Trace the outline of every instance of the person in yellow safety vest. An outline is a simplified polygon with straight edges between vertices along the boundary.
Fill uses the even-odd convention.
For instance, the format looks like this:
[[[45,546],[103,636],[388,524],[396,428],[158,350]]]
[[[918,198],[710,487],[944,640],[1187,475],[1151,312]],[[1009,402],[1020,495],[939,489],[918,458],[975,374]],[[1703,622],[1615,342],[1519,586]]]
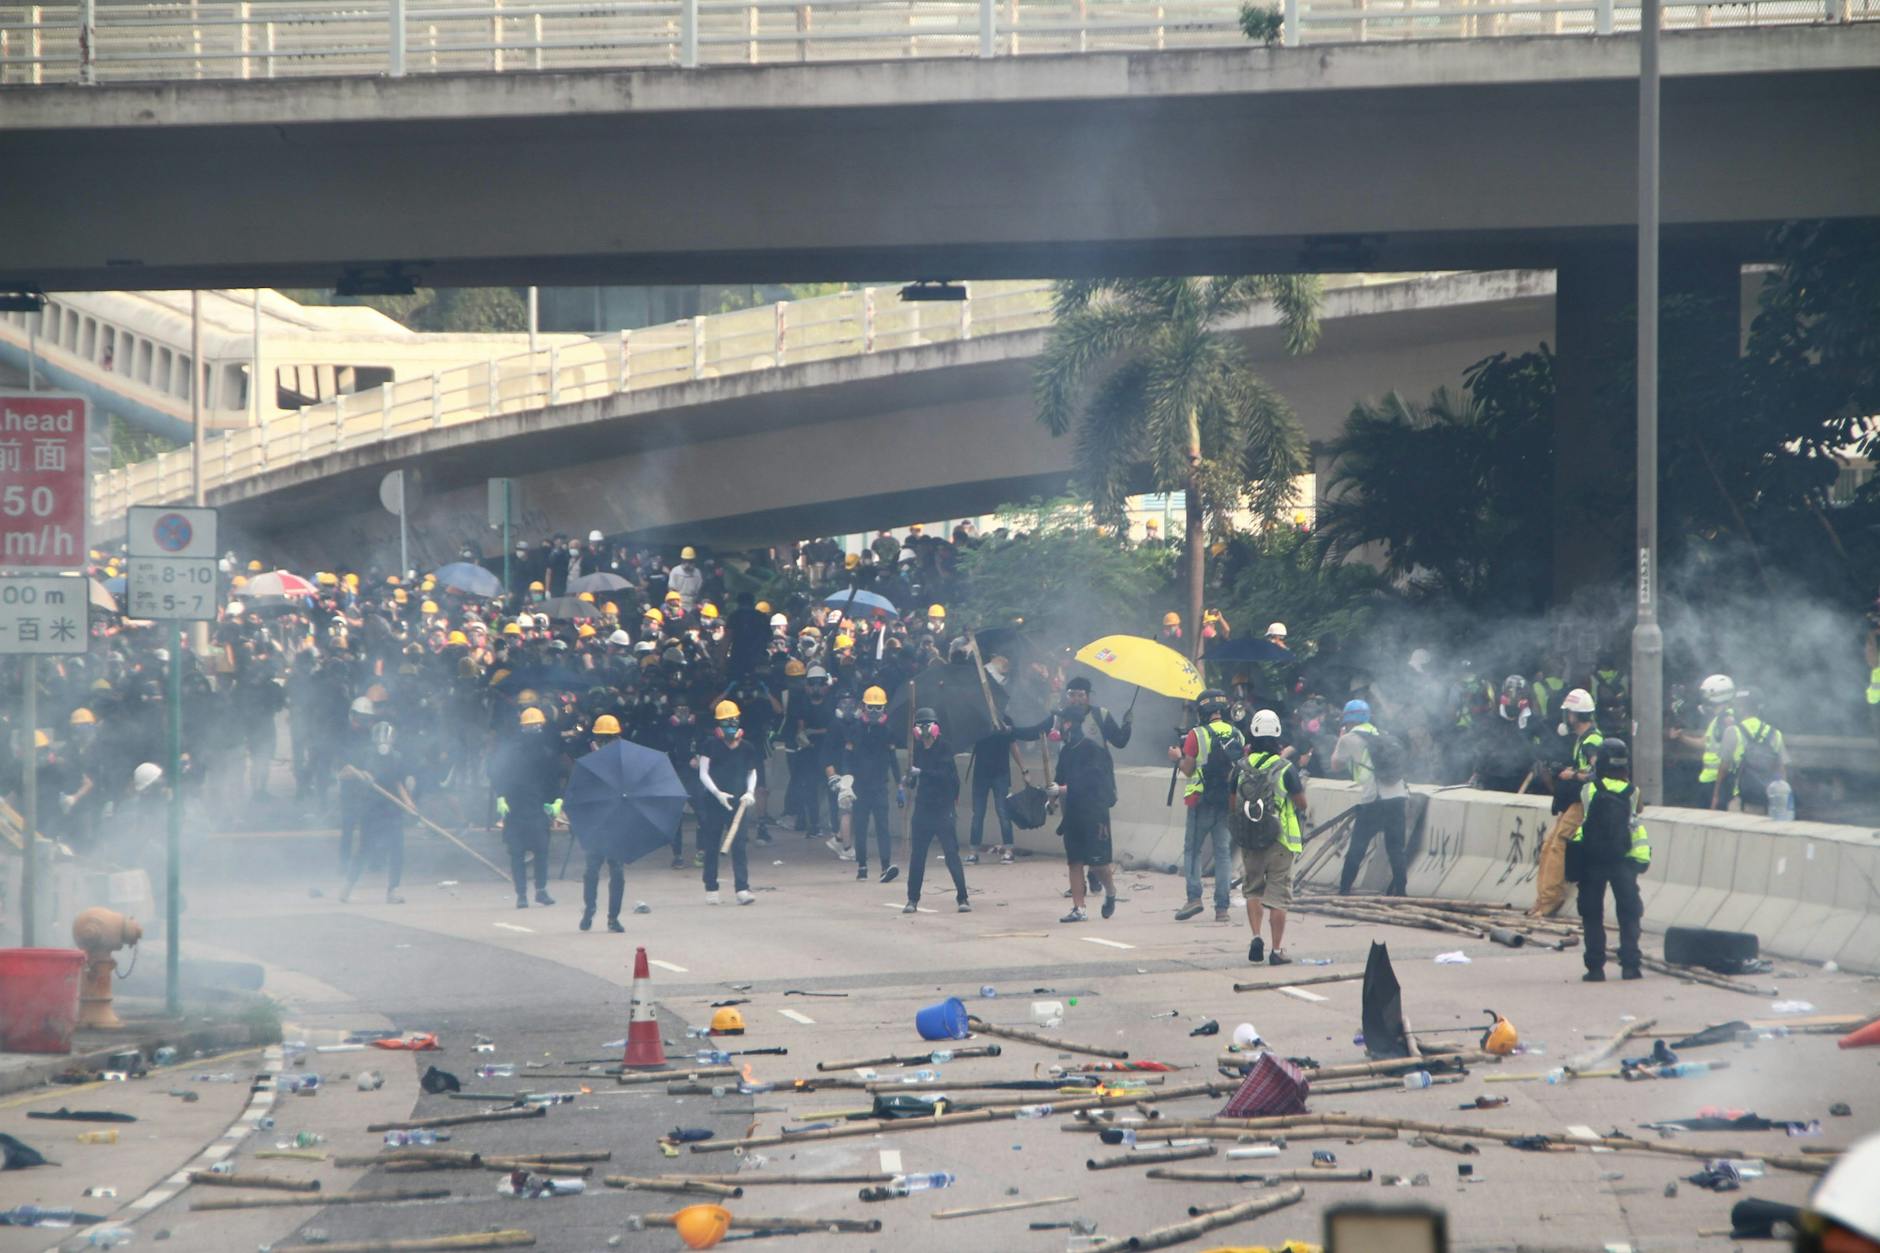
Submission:
[[[1869,708],[1870,725],[1875,735],[1880,737],[1880,630],[1869,631],[1865,645],[1866,662],[1869,668],[1869,675],[1864,697]]]
[[[1554,915],[1566,899],[1565,859],[1568,842],[1575,836],[1583,820],[1582,787],[1594,778],[1594,754],[1604,740],[1595,723],[1595,704],[1589,691],[1576,687],[1561,701],[1564,720],[1559,729],[1560,735],[1573,737],[1568,763],[1553,774],[1552,824],[1540,847],[1535,900],[1529,916],[1546,917]]]
[[[1233,847],[1228,817],[1234,768],[1244,756],[1245,744],[1240,733],[1228,720],[1228,700],[1221,690],[1209,687],[1197,700],[1198,723],[1185,734],[1182,745],[1169,749],[1170,758],[1188,781],[1182,791],[1186,813],[1184,849],[1184,870],[1187,893],[1186,901],[1175,917],[1180,922],[1202,913],[1201,853],[1204,845],[1212,845],[1215,877],[1214,898],[1216,922],[1227,922],[1231,895]]]
[[[1710,810],[1739,809],[1735,801],[1735,775],[1740,764],[1744,747],[1732,703],[1736,696],[1735,684],[1728,674],[1712,674],[1700,683],[1699,711],[1709,720],[1701,737],[1674,727],[1667,731],[1668,738],[1701,749],[1702,755],[1698,782],[1711,785]]]
[[[1585,784],[1580,795],[1585,818],[1570,840],[1566,863],[1567,877],[1578,883],[1578,911],[1583,925],[1585,982],[1605,981],[1606,941],[1604,922],[1604,899],[1608,886],[1612,890],[1619,933],[1618,958],[1624,980],[1642,978],[1639,942],[1643,908],[1637,880],[1649,867],[1651,854],[1646,828],[1639,819],[1640,793],[1629,777],[1629,748],[1622,739],[1606,738],[1596,753],[1597,778]]]
[[[1737,691],[1734,703],[1739,741],[1736,763],[1729,780],[1732,796],[1741,812],[1769,813],[1769,788],[1777,779],[1786,782],[1789,757],[1782,731],[1758,713],[1759,703],[1754,693],[1745,689]]]
[[[1249,750],[1241,771],[1264,772],[1272,779],[1271,796],[1278,809],[1278,838],[1262,850],[1242,844],[1243,883],[1248,921],[1252,932],[1248,960],[1258,962],[1262,955],[1261,928],[1263,913],[1271,918],[1271,949],[1266,961],[1275,966],[1290,963],[1282,947],[1288,909],[1291,905],[1295,861],[1302,848],[1302,827],[1307,815],[1307,794],[1299,770],[1281,753],[1282,722],[1273,709],[1255,711],[1250,721]],[[1237,786],[1234,801],[1243,805],[1244,793]],[[1244,831],[1252,828],[1251,822],[1236,827]],[[1243,810],[1243,817],[1251,819],[1255,816]]]

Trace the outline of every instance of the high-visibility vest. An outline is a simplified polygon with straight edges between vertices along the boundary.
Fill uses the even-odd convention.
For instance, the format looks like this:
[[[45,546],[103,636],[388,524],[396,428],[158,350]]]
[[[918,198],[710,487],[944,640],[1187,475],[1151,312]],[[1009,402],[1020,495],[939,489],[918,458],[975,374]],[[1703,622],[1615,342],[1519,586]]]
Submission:
[[[1189,777],[1183,793],[1185,797],[1199,795],[1204,789],[1203,769],[1215,747],[1215,740],[1219,739],[1222,743],[1231,747],[1239,742],[1239,732],[1229,723],[1223,720],[1217,720],[1208,724],[1195,726],[1194,731],[1197,742],[1197,753],[1194,771]]]
[[[1564,680],[1555,676],[1544,676],[1531,687],[1536,706],[1543,717],[1546,717],[1555,699],[1564,687]]]
[[[1652,858],[1646,827],[1638,817],[1640,804],[1638,790],[1627,780],[1602,778],[1586,784],[1582,790],[1582,807],[1589,815],[1596,787],[1615,793],[1629,793],[1632,816],[1630,827],[1630,843],[1626,858],[1647,865]],[[1568,842],[1581,842],[1583,828],[1576,829]]]
[[[1595,750],[1603,743],[1603,736],[1596,728],[1589,730],[1575,742],[1571,756],[1572,768],[1577,772],[1590,772],[1593,767]]]
[[[1699,779],[1699,783],[1714,783],[1723,771],[1722,748],[1725,716],[1730,717],[1734,721],[1734,714],[1718,714],[1706,727]],[[1739,734],[1736,738],[1736,745],[1730,766],[1733,771],[1740,763],[1744,748],[1743,737]]]
[[[1866,702],[1871,705],[1880,705],[1880,666],[1876,666],[1871,670],[1866,690]]]
[[[1247,768],[1257,770],[1272,770],[1276,778],[1274,791],[1280,806],[1280,832],[1279,843],[1295,854],[1302,851],[1301,827],[1298,814],[1291,798],[1283,786],[1284,766],[1274,766],[1281,760],[1277,754],[1253,753],[1247,759]]]

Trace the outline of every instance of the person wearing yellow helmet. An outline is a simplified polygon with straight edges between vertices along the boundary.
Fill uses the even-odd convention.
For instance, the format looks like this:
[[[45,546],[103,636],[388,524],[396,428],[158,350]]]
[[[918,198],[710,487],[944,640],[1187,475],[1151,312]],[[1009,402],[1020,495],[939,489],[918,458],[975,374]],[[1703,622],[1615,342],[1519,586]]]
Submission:
[[[584,591],[577,594],[578,600],[587,604],[592,605],[596,603],[596,598],[594,593],[590,591]]]
[[[440,611],[437,602],[433,600],[427,599],[420,604],[420,613],[427,618],[433,617],[438,615]]]
[[[1163,643],[1182,652],[1182,625],[1180,613],[1169,611],[1164,614],[1157,638]]]
[[[448,635],[446,642],[448,647],[469,647],[469,638],[463,630],[451,630]]]
[[[590,623],[586,622],[581,622],[577,628],[577,638],[584,641],[594,638],[597,634],[596,628]]]
[[[501,634],[511,639],[519,639],[523,633],[521,625],[513,620],[504,624]]]
[[[679,562],[666,574],[669,593],[676,592],[685,612],[689,613],[696,609],[704,583],[704,573],[696,563],[697,554],[690,545],[681,549]]]
[[[864,691],[860,709],[840,727],[841,740],[826,772],[839,806],[848,804],[849,840],[845,848],[833,843],[839,859],[857,861],[857,880],[865,880],[869,874],[868,837],[871,824],[874,829],[882,882],[890,882],[899,876],[899,868],[893,860],[893,835],[889,824],[888,797],[891,784],[899,806],[905,807],[906,798],[893,734],[887,724],[887,694],[881,686],[871,686]]]
[[[600,873],[604,865],[608,872],[608,903],[607,930],[613,933],[621,933],[625,930],[619,918],[624,896],[624,864],[621,859],[608,857],[605,853],[590,849],[585,852],[583,879],[583,912],[577,926],[583,932],[590,930],[597,910]],[[599,751],[620,738],[622,731],[619,720],[612,713],[604,713],[595,718],[590,731],[590,747],[592,751]]]
[[[550,735],[544,711],[524,700],[532,694],[526,691],[517,697],[522,706],[518,719],[520,734],[502,749],[491,762],[491,778],[510,862],[517,909],[529,907],[527,861],[533,854],[535,902],[546,907],[556,903],[547,891],[549,831],[561,811],[562,768],[557,738]]]
[[[930,633],[943,634],[946,629],[946,610],[944,605],[936,603],[930,605],[926,612],[926,628]]]
[[[745,737],[740,706],[732,700],[720,700],[713,708],[713,731],[699,741],[697,775],[704,792],[698,806],[699,828],[698,838],[703,860],[703,880],[708,904],[719,904],[718,861],[728,834],[736,899],[741,906],[755,903],[749,881],[747,847],[751,836],[745,821],[755,822],[749,811],[755,806],[759,749]]]

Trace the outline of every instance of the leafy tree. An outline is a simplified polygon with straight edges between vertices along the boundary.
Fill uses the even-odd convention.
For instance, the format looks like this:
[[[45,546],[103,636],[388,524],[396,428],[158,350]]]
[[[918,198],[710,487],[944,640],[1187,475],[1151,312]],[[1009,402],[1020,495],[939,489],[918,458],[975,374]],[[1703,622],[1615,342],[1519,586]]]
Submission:
[[[1218,589],[1210,603],[1223,611],[1237,638],[1258,635],[1271,620],[1287,623],[1290,639],[1303,647],[1306,642],[1330,639],[1349,641],[1364,637],[1391,596],[1389,581],[1383,572],[1363,563],[1321,563],[1311,536],[1291,529],[1275,528],[1257,535],[1236,533],[1214,564],[1210,582],[1218,581]]]
[[[116,414],[110,414],[108,423],[111,451],[110,469],[118,469],[154,458],[166,452],[187,446],[186,441],[176,441],[159,434],[133,426]]]
[[[1269,48],[1282,37],[1285,17],[1280,9],[1263,7],[1244,2],[1239,11],[1239,24],[1244,34],[1250,39],[1258,40]]]
[[[494,288],[420,288],[408,295],[344,297],[325,289],[283,289],[283,294],[305,305],[353,305],[374,308],[413,330],[431,332],[486,333],[527,331],[527,306],[523,288],[498,287]]]
[[[1174,557],[1161,546],[1129,546],[1095,526],[1080,501],[1037,502],[1009,512],[1000,519],[1018,538],[989,539],[959,555],[957,591],[950,604],[950,623],[977,629],[1021,624],[1042,641],[1079,645],[1106,633],[1142,634],[1171,589]]]
[[[1192,649],[1198,648],[1207,531],[1225,534],[1233,510],[1244,504],[1263,520],[1278,521],[1292,502],[1295,477],[1310,467],[1306,441],[1288,404],[1254,372],[1241,343],[1219,329],[1223,322],[1269,301],[1278,314],[1291,353],[1306,352],[1317,342],[1320,286],[1311,276],[1267,275],[1221,278],[1098,279],[1060,282],[1054,300],[1055,319],[1037,368],[1034,387],[1039,419],[1055,437],[1076,430],[1073,478],[1101,524],[1120,525],[1124,501],[1145,463],[1156,490],[1186,492],[1187,619]]]

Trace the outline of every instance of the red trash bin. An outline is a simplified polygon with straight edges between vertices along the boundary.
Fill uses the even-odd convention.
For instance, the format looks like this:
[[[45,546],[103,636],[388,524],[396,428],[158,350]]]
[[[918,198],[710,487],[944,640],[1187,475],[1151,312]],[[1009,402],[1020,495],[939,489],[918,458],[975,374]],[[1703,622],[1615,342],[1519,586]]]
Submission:
[[[0,1051],[69,1054],[78,1011],[81,975],[86,958],[81,950],[45,948],[0,948]]]

